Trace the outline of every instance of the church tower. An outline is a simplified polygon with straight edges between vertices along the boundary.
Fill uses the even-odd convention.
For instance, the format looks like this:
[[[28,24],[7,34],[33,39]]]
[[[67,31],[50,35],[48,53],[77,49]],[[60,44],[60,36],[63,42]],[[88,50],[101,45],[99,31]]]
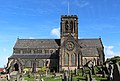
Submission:
[[[61,44],[65,39],[65,38],[69,36],[70,35],[72,35],[77,42],[78,38],[78,17],[75,15],[64,15],[66,16],[61,16]]]
[[[70,70],[68,69],[72,70],[76,68],[77,68],[78,64],[78,57],[77,59],[78,55],[78,47],[79,49],[78,40],[78,17],[75,15],[63,15],[65,16],[61,16],[61,32],[60,30],[61,36],[61,40],[60,38],[61,42],[60,52],[59,55],[60,53],[59,58],[59,70],[64,70],[62,69],[66,70]]]

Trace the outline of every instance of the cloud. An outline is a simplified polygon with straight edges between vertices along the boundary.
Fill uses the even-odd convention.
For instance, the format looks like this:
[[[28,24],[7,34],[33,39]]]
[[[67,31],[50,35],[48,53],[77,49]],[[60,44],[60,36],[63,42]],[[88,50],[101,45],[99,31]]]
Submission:
[[[89,5],[89,2],[82,2],[80,6],[82,8]]]
[[[3,49],[4,54],[7,50],[6,48],[3,48]]]
[[[6,66],[8,61],[8,57],[6,56],[7,57],[0,58],[0,67],[4,67],[4,64]]]
[[[87,1],[85,0],[78,1],[80,0],[75,0],[75,4],[81,8],[85,7],[89,5],[91,4]]]
[[[55,28],[51,30],[51,35],[53,36],[60,37],[60,28]]]
[[[115,46],[105,46],[105,54],[106,58],[110,58],[116,56],[120,56],[120,52],[117,52],[113,51],[114,47]]]
[[[36,39],[33,37],[29,37],[29,39]]]

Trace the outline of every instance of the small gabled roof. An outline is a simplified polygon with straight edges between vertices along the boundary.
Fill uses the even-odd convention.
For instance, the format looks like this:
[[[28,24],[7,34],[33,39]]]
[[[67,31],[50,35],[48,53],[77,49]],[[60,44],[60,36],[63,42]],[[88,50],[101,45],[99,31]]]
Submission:
[[[59,48],[60,44],[60,39],[17,39],[16,43],[14,47],[15,48],[44,48],[42,49],[47,48],[49,49],[50,48],[56,49],[54,48]]]
[[[100,46],[102,49],[103,45],[100,38],[96,39],[98,38],[94,39],[79,39],[78,42],[79,44],[82,48],[93,47],[99,48]]]

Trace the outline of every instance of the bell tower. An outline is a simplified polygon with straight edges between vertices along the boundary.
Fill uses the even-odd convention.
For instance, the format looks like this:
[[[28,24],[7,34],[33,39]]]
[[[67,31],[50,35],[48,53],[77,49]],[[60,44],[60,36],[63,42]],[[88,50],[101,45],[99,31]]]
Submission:
[[[74,69],[77,68],[78,64],[78,58],[77,60],[78,54],[78,47],[79,49],[78,44],[78,17],[75,15],[63,15],[65,16],[61,16],[61,26],[60,33],[61,43],[59,57],[59,70],[65,69],[66,70],[70,70],[71,68],[71,71],[74,67]]]
[[[76,41],[78,40],[78,17],[75,15],[65,15],[63,16],[62,14],[61,19],[61,42],[62,44],[65,39],[66,38],[70,35],[73,36]]]

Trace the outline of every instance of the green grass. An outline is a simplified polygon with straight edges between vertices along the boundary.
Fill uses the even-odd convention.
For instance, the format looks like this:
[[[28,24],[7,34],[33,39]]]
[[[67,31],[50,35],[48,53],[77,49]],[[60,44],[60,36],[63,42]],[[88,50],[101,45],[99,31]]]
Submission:
[[[102,78],[100,75],[100,77],[93,75],[92,77],[96,79],[98,81],[107,81],[107,78]]]
[[[29,78],[27,76],[24,80],[30,81],[34,81],[34,78],[33,77]]]
[[[57,77],[49,76],[45,77],[47,76],[45,76],[40,77],[44,79],[44,81],[62,81],[62,80],[61,76],[55,76]],[[85,76],[82,77],[81,75],[77,76],[73,76],[72,80],[73,78],[73,81],[78,81],[76,80],[80,79],[80,81],[85,81]],[[24,80],[30,81],[34,81],[34,79],[32,75],[31,76],[29,79],[27,75],[25,77],[24,75]],[[38,78],[40,78],[39,76]]]
[[[57,77],[52,78],[54,77],[41,77],[45,80],[43,81],[61,81],[61,78],[57,76]]]
[[[54,76],[50,74],[46,76],[42,76],[41,78],[45,79],[43,80],[46,81],[62,81],[62,79],[60,75],[58,76],[52,77]],[[84,76],[82,76],[82,73],[80,69],[77,73],[79,76],[73,76],[72,80],[74,81],[78,81],[76,80],[80,79],[80,81],[85,81],[86,74],[84,72]],[[99,76],[93,75],[91,76],[94,78],[98,81],[107,81],[107,78],[97,77]],[[34,77],[33,74],[30,74],[30,78],[28,78],[28,75],[23,76],[25,77],[25,80],[30,81],[34,81]],[[95,67],[95,71],[97,71],[101,70],[101,66],[99,66],[97,67],[99,68]],[[88,68],[83,69],[86,71],[91,70]],[[40,78],[40,76],[39,74],[36,74],[37,78]]]

